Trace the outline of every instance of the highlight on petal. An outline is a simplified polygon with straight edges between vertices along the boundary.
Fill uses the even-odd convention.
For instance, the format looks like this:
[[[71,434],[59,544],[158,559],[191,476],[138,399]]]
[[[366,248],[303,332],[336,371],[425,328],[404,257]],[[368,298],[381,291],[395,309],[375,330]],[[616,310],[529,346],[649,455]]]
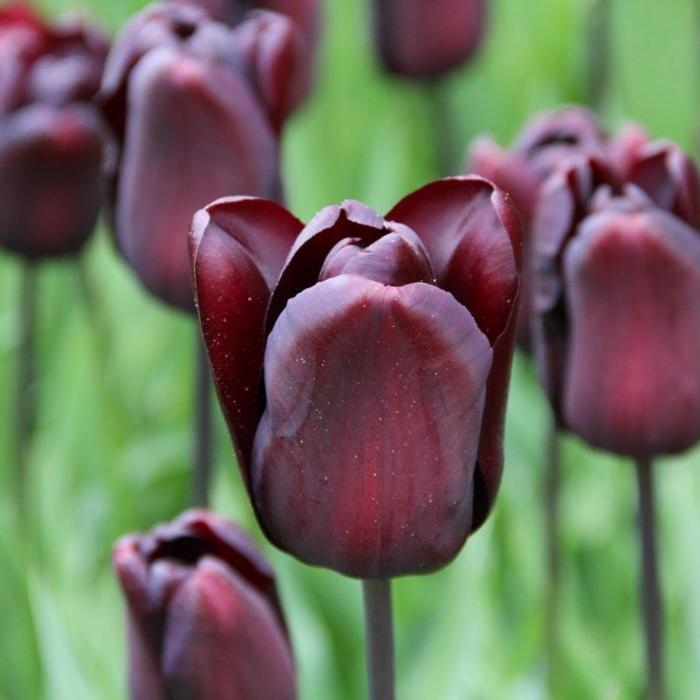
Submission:
[[[262,597],[232,570],[213,558],[205,557],[198,564],[194,573],[175,595],[168,612],[162,661],[164,679],[172,700],[192,700],[197,697],[212,700],[293,700],[296,696],[294,664],[286,638],[273,612]]]
[[[195,59],[171,49],[164,48],[149,52],[137,65],[130,80],[129,101],[132,114],[128,127],[122,161],[116,212],[117,236],[121,250],[147,287],[164,300],[183,309],[193,309],[193,300],[187,246],[187,235],[194,212],[213,200],[231,193],[246,195],[270,194],[276,185],[277,157],[275,139],[259,107],[244,81],[236,72]]]
[[[428,571],[444,566],[456,555],[467,536],[472,518],[472,482],[492,352],[488,341],[466,309],[447,292],[421,282],[396,288],[354,276],[342,275],[317,284],[290,300],[268,338],[265,361],[266,411],[257,433],[251,477],[252,491],[260,519],[272,541],[307,563],[327,566],[353,577],[378,578]]]
[[[648,211],[599,213],[586,220],[565,254],[565,264],[570,330],[570,347],[564,392],[564,411],[566,424],[594,446],[637,457],[682,451],[700,439],[700,375],[696,370],[700,349],[700,236],[676,218],[657,209]]]
[[[234,438],[240,465],[246,477],[255,431],[260,414],[258,387],[261,376],[264,350],[264,320],[271,289],[293,241],[304,226],[283,208],[273,202],[261,199],[237,197],[219,200],[198,213],[195,218],[190,239],[192,260],[193,279],[200,321],[223,411]]]

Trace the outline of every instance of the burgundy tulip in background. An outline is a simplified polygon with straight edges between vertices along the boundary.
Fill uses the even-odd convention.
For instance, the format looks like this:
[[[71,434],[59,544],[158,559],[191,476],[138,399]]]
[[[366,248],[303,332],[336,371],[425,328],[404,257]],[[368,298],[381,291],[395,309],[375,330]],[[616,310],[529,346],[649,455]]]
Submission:
[[[439,569],[456,555],[469,533],[481,525],[492,507],[502,471],[502,430],[513,344],[519,286],[520,237],[514,209],[500,190],[481,178],[457,178],[434,182],[404,199],[384,218],[357,201],[324,208],[306,227],[274,202],[251,198],[222,198],[196,215],[191,238],[193,270],[199,314],[219,395],[257,513],[266,533],[279,546],[307,563],[329,567],[358,578],[384,578]]]
[[[194,212],[213,199],[230,193],[278,197],[280,192],[279,157],[279,132],[282,124],[308,93],[313,62],[303,31],[284,15],[261,11],[247,15],[233,28],[212,19],[203,8],[180,1],[153,5],[136,15],[118,35],[108,60],[101,91],[105,113],[120,145],[113,175],[112,220],[120,250],[148,289],[164,301],[186,310],[194,308],[187,250],[187,232]]]
[[[390,72],[410,78],[437,78],[467,62],[479,46],[483,34],[487,10],[487,0],[373,0],[376,44],[379,55],[385,68]]]
[[[694,163],[671,143],[645,143],[629,131],[624,143],[606,160],[594,157],[574,160],[551,176],[544,186],[534,227],[537,277],[533,300],[539,335],[535,343],[537,359],[547,391],[563,425],[598,447],[637,458],[683,451],[700,439],[700,309],[694,300],[700,299],[700,184]]]
[[[532,223],[542,183],[564,159],[577,154],[602,154],[607,147],[605,135],[597,117],[589,110],[576,106],[568,106],[538,114],[526,122],[509,149],[503,149],[488,136],[476,138],[470,149],[466,170],[489,179],[511,195],[522,219],[525,238],[525,257],[520,318],[517,335],[519,345],[528,351],[531,346],[531,279],[532,275],[529,254]]]
[[[131,700],[292,700],[296,697],[294,662],[276,590],[274,573],[250,539],[233,524],[205,511],[189,511],[167,525],[160,525],[147,534],[127,536],[116,545],[112,559],[128,605],[129,645],[129,684]]]
[[[107,38],[95,27],[73,19],[50,25],[25,4],[17,3],[0,8],[0,245],[30,260],[74,254],[80,250],[94,229],[100,206],[99,184],[103,150],[103,131],[99,115],[91,101],[99,87],[102,68],[108,48]]]

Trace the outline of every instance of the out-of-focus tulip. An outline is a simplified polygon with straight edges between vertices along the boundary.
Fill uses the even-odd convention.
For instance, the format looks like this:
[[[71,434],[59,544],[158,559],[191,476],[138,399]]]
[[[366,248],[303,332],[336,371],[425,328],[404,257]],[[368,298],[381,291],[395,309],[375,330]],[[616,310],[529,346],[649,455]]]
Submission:
[[[183,2],[152,5],[132,19],[117,38],[107,62],[102,88],[103,108],[121,147],[113,176],[113,224],[119,248],[147,288],[163,300],[188,311],[194,308],[187,248],[187,233],[194,212],[216,197],[232,194],[279,197],[278,136],[284,120],[308,92],[309,61],[302,48],[304,40],[301,32],[289,18],[275,13],[254,13],[233,29],[210,18],[204,9]]]
[[[534,226],[536,274],[533,302],[536,325],[535,351],[543,380],[561,423],[595,446],[638,458],[685,450],[700,438],[700,305],[700,190],[697,168],[681,150],[669,143],[647,143],[629,139],[623,160],[604,160],[594,157],[574,159],[553,173],[543,186]]]
[[[0,245],[28,259],[36,259],[74,254],[80,250],[94,229],[100,205],[99,180],[103,149],[103,131],[97,111],[91,102],[98,88],[107,49],[107,40],[96,28],[75,21],[49,26],[25,4],[11,4],[0,9]]]
[[[147,534],[127,536],[115,546],[113,563],[127,601],[129,636],[129,683],[131,700],[292,700],[296,697],[294,665],[276,589],[273,571],[249,538],[233,524],[205,511],[189,511],[167,525],[160,525]]]
[[[451,561],[469,534],[483,523],[493,504],[502,471],[502,432],[519,292],[519,226],[507,196],[484,179],[464,177],[437,181],[406,197],[384,218],[357,201],[325,208],[305,227],[283,208],[260,199],[228,198],[213,203],[195,217],[191,239],[197,305],[219,395],[259,519],[272,541],[300,559],[357,577],[378,578],[435,570]]]
[[[525,238],[525,258],[519,327],[517,334],[518,343],[525,351],[531,348],[531,279],[529,247],[530,232],[541,185],[562,160],[577,154],[603,154],[608,146],[602,128],[594,114],[586,109],[576,106],[568,106],[536,115],[525,124],[509,149],[503,149],[487,136],[481,136],[474,141],[468,155],[466,170],[489,179],[511,195],[522,219]]]
[[[441,77],[446,73],[466,63],[477,49],[482,39],[487,11],[486,0],[374,0],[375,36],[379,55],[386,70],[405,77],[432,79]]]

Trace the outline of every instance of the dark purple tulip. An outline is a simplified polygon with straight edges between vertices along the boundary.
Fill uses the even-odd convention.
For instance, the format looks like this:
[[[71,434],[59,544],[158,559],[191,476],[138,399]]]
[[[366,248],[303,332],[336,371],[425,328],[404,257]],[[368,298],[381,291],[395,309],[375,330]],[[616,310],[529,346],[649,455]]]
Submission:
[[[100,205],[99,179],[103,150],[103,130],[97,111],[91,102],[98,88],[107,48],[106,39],[97,29],[74,21],[50,26],[24,4],[13,4],[0,9],[0,245],[30,260],[74,254],[80,250],[94,229]]]
[[[473,142],[468,158],[466,170],[489,179],[511,195],[522,218],[525,238],[525,258],[519,327],[517,333],[518,343],[525,351],[531,348],[531,309],[529,243],[531,227],[542,183],[563,160],[573,155],[590,153],[601,154],[607,148],[605,136],[595,115],[586,109],[576,106],[568,106],[536,115],[525,124],[509,149],[503,149],[487,136],[480,137]]]
[[[274,202],[233,197],[215,202],[196,215],[191,238],[193,267],[198,309],[219,395],[258,516],[274,543],[307,563],[329,567],[354,577],[377,578],[435,570],[451,561],[469,534],[481,525],[492,507],[502,472],[502,433],[519,289],[519,230],[514,211],[503,193],[481,178],[454,178],[433,183],[405,198],[384,218],[357,201],[324,208],[306,227]],[[295,239],[280,275],[285,249]]]
[[[379,54],[385,68],[392,73],[411,78],[438,78],[467,62],[479,46],[483,35],[487,9],[486,0],[374,0],[375,35]]]
[[[256,13],[233,29],[210,18],[204,10],[186,3],[155,4],[133,18],[118,37],[108,59],[101,91],[105,112],[120,145],[118,168],[114,173],[112,218],[119,249],[149,290],[167,302],[185,310],[194,309],[187,246],[187,233],[193,213],[211,200],[231,193],[275,197],[279,195],[278,136],[283,122],[308,90],[308,66],[300,48],[303,38],[289,18],[271,13]]]
[[[292,700],[296,697],[294,663],[276,590],[273,571],[249,538],[233,524],[206,511],[189,511],[169,524],[157,526],[149,534],[125,536],[114,548],[113,561],[128,607],[129,647],[129,687],[131,700]]]
[[[596,158],[576,159],[564,165],[544,184],[534,228],[537,272],[534,306],[537,330],[535,348],[541,375],[561,423],[595,446],[638,458],[683,451],[700,439],[700,308],[694,300],[700,299],[700,234],[698,218],[700,195],[697,170],[688,157],[672,144],[646,143],[627,151],[624,170],[617,164]]]

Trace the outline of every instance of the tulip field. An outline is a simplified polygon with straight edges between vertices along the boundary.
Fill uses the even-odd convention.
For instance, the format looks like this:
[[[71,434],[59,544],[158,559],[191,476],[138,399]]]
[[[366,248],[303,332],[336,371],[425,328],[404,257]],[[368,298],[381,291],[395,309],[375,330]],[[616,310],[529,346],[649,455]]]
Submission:
[[[396,698],[400,700],[695,700],[700,697],[700,183],[685,153],[700,163],[700,4],[696,0],[486,0],[468,37],[449,43],[449,18],[423,54],[410,43],[420,31],[399,17],[402,2],[323,0],[299,25],[271,14],[253,15],[229,57],[223,22],[185,10],[161,9],[129,36],[122,28],[147,0],[36,0],[28,4],[49,19],[77,9],[122,44],[114,43],[98,97],[110,133],[102,183],[92,130],[75,209],[48,195],[48,219],[28,205],[15,222],[0,211],[0,700],[390,700],[393,681],[382,617],[391,580]],[[16,220],[34,181],[49,182],[37,157],[14,194],[11,35],[0,0],[0,201]],[[84,104],[77,69],[36,69],[26,93],[48,111],[65,84],[71,106]],[[25,239],[74,214],[89,224],[83,236],[65,249],[69,258]],[[514,303],[526,299],[517,333],[500,466],[499,408],[515,335]],[[520,266],[521,224],[526,244],[546,229],[533,268]],[[185,231],[196,209],[223,195],[259,195],[279,203],[224,199],[196,214],[188,249]],[[233,27],[248,7],[285,7],[278,1],[228,3]],[[93,223],[98,180],[110,205],[101,207],[96,233],[76,256]],[[47,39],[65,52],[86,51],[73,36]],[[208,191],[210,170],[242,191]],[[223,405],[207,391],[206,349]],[[614,226],[626,226],[645,243],[634,249]],[[496,184],[466,177],[419,188],[473,170]],[[441,64],[469,43],[459,66]],[[650,262],[636,257],[655,245],[662,251]],[[177,95],[205,95],[201,108]],[[557,343],[571,343],[564,369]],[[202,504],[214,513],[180,514]]]

